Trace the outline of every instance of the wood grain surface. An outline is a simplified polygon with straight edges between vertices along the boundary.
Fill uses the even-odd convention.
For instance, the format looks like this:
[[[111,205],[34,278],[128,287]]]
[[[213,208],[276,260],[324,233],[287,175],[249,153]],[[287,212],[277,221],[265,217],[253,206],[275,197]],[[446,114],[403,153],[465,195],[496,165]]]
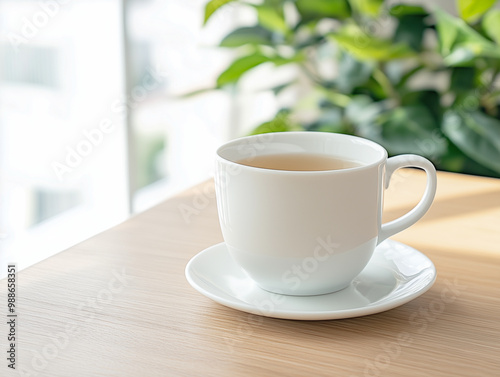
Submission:
[[[416,225],[392,238],[417,248],[431,258],[437,267],[438,277],[434,286],[424,295],[398,308],[379,314],[345,320],[306,322],[265,318],[237,311],[212,302],[191,288],[184,277],[184,269],[190,258],[205,248],[221,241],[212,181],[204,183],[76,246],[19,273],[17,371],[8,370],[5,358],[1,358],[0,375],[67,377],[92,376],[293,376],[500,376],[500,180],[439,172],[437,197],[429,213]],[[408,210],[418,199],[423,189],[425,177],[414,171],[406,170],[398,173],[386,194],[385,219],[395,218]],[[0,282],[1,312],[6,313],[6,280]],[[6,346],[7,328],[2,314],[1,344]]]

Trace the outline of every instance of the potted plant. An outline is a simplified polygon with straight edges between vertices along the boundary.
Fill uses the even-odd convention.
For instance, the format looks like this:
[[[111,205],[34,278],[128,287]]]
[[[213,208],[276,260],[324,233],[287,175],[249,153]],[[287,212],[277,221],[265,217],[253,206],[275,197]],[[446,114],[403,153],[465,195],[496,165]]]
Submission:
[[[273,88],[276,97],[298,84],[302,91],[302,100],[286,108],[280,109],[274,118],[256,127],[253,133],[299,130],[316,130],[354,134],[371,139],[383,145],[390,154],[416,153],[431,159],[439,169],[460,172],[500,177],[500,91],[494,86],[500,69],[500,10],[493,8],[495,0],[457,0],[458,18],[438,8],[430,10],[421,6],[405,4],[389,5],[382,0],[263,0],[259,3],[241,0],[238,5],[250,7],[256,12],[258,22],[254,25],[237,28],[223,38],[219,47],[235,50],[235,58],[217,78],[217,89],[234,88],[242,76],[260,64],[293,65],[299,68],[297,78]],[[212,0],[205,5],[205,23],[222,7],[231,6],[232,0]],[[304,97],[314,108],[314,118],[300,116]],[[336,67],[334,76],[323,73],[320,67]]]

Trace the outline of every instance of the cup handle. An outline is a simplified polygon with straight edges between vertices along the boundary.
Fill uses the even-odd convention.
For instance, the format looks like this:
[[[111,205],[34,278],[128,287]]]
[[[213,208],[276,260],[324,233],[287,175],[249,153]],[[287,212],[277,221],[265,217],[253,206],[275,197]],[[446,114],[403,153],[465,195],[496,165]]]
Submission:
[[[437,178],[435,168],[431,162],[425,158],[417,155],[408,154],[406,155],[401,155],[389,158],[386,164],[386,170],[384,188],[388,189],[392,174],[398,169],[406,167],[415,167],[425,170],[427,177],[427,181],[424,194],[419,203],[410,211],[399,218],[382,225],[379,233],[378,244],[393,235],[409,227],[415,223],[427,212],[431,205],[435,195],[437,184]]]

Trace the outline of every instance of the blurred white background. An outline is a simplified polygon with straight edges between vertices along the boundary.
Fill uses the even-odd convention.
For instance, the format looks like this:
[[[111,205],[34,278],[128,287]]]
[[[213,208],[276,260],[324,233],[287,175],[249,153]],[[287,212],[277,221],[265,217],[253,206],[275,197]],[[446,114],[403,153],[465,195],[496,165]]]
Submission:
[[[222,37],[237,25],[253,23],[252,17],[234,5],[222,9],[203,27],[204,0],[0,0],[0,257],[2,273],[7,262],[18,262],[18,268],[24,268],[124,220],[132,213],[144,210],[177,192],[212,175],[214,150],[224,141],[238,136],[274,114],[276,106],[270,93],[233,94],[221,91],[213,91],[186,98],[181,94],[215,86],[216,77],[227,66],[231,52],[216,48]]]

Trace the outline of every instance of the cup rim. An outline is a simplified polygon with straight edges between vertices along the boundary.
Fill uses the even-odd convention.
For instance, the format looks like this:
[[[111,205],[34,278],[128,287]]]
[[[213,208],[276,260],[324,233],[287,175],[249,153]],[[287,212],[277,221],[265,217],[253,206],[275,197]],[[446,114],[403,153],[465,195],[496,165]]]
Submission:
[[[249,169],[254,171],[270,173],[271,174],[294,174],[299,175],[322,174],[340,174],[357,171],[367,170],[379,165],[386,161],[388,157],[388,153],[386,149],[376,142],[357,136],[344,134],[316,131],[289,131],[285,132],[273,132],[247,136],[231,140],[218,147],[216,151],[216,158],[222,160],[227,163],[232,164],[244,169]],[[327,170],[295,170],[273,169],[245,165],[221,156],[221,151],[226,148],[235,145],[248,142],[249,140],[256,139],[261,139],[267,136],[278,135],[298,135],[296,134],[319,135],[330,135],[327,137],[331,137],[348,140],[349,139],[365,145],[377,150],[382,153],[381,157],[367,164],[363,164],[358,166],[347,168]]]

